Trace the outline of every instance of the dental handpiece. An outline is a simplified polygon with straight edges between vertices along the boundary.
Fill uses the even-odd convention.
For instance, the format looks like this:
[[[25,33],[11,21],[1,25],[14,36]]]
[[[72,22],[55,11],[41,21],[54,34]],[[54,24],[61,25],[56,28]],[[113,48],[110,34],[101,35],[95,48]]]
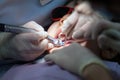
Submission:
[[[64,46],[64,42],[62,40],[58,39],[56,39],[48,35],[47,38],[50,42],[54,44],[54,46],[59,47],[60,46]]]
[[[0,31],[3,32],[8,32],[17,34],[21,33],[34,32],[36,31],[33,29],[23,27],[19,26],[10,25],[6,24],[1,24],[0,22]],[[63,46],[64,44],[64,42],[62,40],[56,39],[48,35],[47,38],[50,42],[54,44],[54,46]]]

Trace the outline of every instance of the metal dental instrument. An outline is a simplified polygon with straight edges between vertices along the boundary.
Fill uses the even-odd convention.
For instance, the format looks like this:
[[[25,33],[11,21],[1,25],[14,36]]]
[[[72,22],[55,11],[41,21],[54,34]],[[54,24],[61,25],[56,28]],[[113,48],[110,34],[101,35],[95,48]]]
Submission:
[[[3,32],[9,32],[19,34],[17,33],[22,33],[31,32],[35,32],[35,30],[33,29],[23,27],[11,25],[5,24],[0,24],[0,31]],[[64,44],[64,42],[62,40],[56,39],[48,35],[47,38],[50,42],[54,44],[54,46],[63,46]]]
[[[0,31],[3,32],[8,32],[17,34],[21,33],[34,32],[36,31],[33,29],[26,28],[24,27],[11,25],[5,24],[0,24]]]
[[[58,46],[63,46],[64,44],[64,42],[62,40],[58,39],[56,39],[48,35],[47,39],[52,43],[54,44],[54,46],[58,47],[56,46],[60,47]]]

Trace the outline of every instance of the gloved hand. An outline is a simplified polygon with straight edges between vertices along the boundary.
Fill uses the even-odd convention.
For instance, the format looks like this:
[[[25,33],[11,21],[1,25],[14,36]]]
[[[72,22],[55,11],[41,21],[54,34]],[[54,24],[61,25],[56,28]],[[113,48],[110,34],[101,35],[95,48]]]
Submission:
[[[2,45],[0,49],[0,53],[1,57],[6,58],[11,58],[16,60],[20,60],[27,61],[33,60],[42,54],[47,48],[48,44],[48,40],[47,40],[44,38],[48,35],[47,34],[42,27],[33,21],[31,21],[22,26],[29,28],[35,29],[37,31],[35,32],[25,33],[15,34],[10,37],[8,41],[6,41],[6,43]]]
[[[71,44],[70,46],[59,49],[53,51],[52,54],[50,54],[46,56],[45,57],[46,61],[51,61],[55,63],[61,67],[69,71],[74,73],[75,74],[82,76],[86,79],[84,80],[112,80],[112,78],[108,70],[104,64],[103,64],[101,60],[90,51],[87,48],[83,47],[76,43]]]
[[[120,30],[113,29],[110,29],[103,31],[101,35],[99,35],[98,40],[99,46],[103,49],[107,49],[105,50],[109,49],[113,49],[111,50],[116,51],[119,53],[120,53],[120,48],[119,50],[120,44]]]
[[[45,56],[45,60],[47,61],[51,61],[57,64],[63,68],[69,71],[79,75],[82,75],[86,67],[92,64],[96,64],[101,66],[105,68],[105,66],[100,59],[96,56],[90,51],[86,48],[81,46],[77,43],[72,43],[70,46],[59,49],[53,51],[52,54],[49,54]]]
[[[99,14],[93,10],[88,2],[84,2],[80,4],[79,4],[75,9],[73,13],[65,20],[63,21],[63,25],[61,27],[63,35],[64,34],[69,38],[78,39],[82,38],[89,39],[96,39],[98,36],[104,29],[111,28],[110,24],[112,24],[109,21],[104,18]]]

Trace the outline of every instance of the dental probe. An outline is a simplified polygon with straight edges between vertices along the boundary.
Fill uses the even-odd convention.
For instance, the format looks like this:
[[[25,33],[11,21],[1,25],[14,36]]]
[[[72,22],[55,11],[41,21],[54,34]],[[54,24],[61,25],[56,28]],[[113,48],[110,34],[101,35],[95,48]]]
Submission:
[[[0,31],[3,32],[9,32],[18,34],[19,33],[24,33],[31,32],[35,32],[35,30],[33,29],[23,27],[19,26],[10,25],[6,24],[1,24],[0,22]],[[64,44],[64,42],[62,40],[56,39],[48,35],[47,38],[50,42],[54,44],[54,46],[63,46]]]

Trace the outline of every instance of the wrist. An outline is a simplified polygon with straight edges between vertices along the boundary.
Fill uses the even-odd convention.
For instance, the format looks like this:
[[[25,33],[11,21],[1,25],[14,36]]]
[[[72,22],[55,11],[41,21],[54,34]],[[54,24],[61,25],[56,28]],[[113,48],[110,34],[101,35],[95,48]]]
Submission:
[[[79,70],[78,69],[79,72],[79,76],[80,74],[81,76],[86,68],[87,67],[92,64],[97,64],[102,66],[106,68],[106,67],[102,61],[96,56],[91,54],[91,56],[87,58],[85,59],[87,60],[81,60],[83,61],[81,65],[80,63]],[[88,56],[89,56],[89,55],[88,54]]]
[[[112,78],[109,71],[108,70],[108,69],[101,65],[97,64],[91,64],[87,66],[86,66],[84,70],[83,69],[83,74],[82,74],[85,79],[88,80],[112,80]]]

